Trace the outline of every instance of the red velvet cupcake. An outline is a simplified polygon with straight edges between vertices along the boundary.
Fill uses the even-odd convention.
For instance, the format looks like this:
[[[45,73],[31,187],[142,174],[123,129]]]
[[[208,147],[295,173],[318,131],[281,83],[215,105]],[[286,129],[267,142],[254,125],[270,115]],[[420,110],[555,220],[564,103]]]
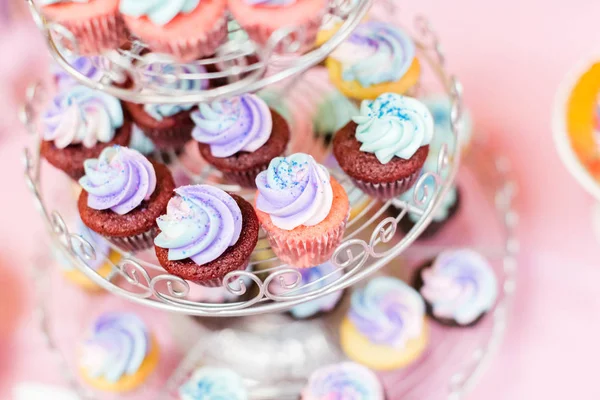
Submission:
[[[166,214],[156,220],[161,231],[154,241],[156,254],[159,262],[167,272],[198,284],[213,287],[222,285],[224,277],[232,272],[246,269],[258,239],[259,224],[252,205],[237,195],[231,195],[217,188],[206,185],[190,185],[176,189],[176,196],[169,201]]]
[[[154,238],[158,231],[156,220],[164,211],[172,196],[175,185],[170,172],[166,166],[151,162],[137,151],[125,147],[115,146],[104,150],[98,159],[90,159],[85,162],[85,175],[79,182],[83,189],[78,202],[78,208],[82,220],[87,227],[106,238],[114,244],[127,251],[137,251],[152,247]]]
[[[55,97],[43,117],[43,122],[45,127],[40,150],[42,155],[50,164],[63,171],[76,181],[84,175],[84,160],[98,157],[104,149],[113,145],[119,145],[126,146],[130,140],[132,127],[118,99],[107,94],[79,85],[75,85],[60,93]]]
[[[425,162],[429,151],[429,145],[434,133],[434,125],[433,118],[426,106],[416,99],[392,93],[381,94],[375,101],[364,100],[361,105],[360,115],[336,133],[333,143],[334,155],[340,166],[353,180],[360,189],[371,196],[383,200],[387,200],[398,196],[411,188],[416,181]]]
[[[285,119],[276,112],[268,107],[266,103],[256,95],[246,94],[231,100],[216,102],[210,104],[201,104],[197,112],[191,114],[196,126],[192,134],[194,139],[199,142],[200,153],[207,162],[222,172],[226,180],[250,188],[256,187],[255,180],[259,173],[267,169],[271,160],[284,154],[290,137],[289,127]]]

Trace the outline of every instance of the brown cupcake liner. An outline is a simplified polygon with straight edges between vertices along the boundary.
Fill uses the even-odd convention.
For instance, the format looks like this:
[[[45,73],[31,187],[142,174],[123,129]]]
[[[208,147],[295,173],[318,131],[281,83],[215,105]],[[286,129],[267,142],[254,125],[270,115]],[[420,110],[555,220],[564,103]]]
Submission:
[[[260,172],[265,171],[268,167],[268,163],[259,167],[243,171],[222,172],[224,179],[228,182],[237,184],[244,188],[249,188],[256,189],[256,178]]]
[[[157,226],[148,231],[141,234],[131,236],[127,237],[113,237],[105,236],[106,239],[116,246],[125,251],[130,252],[137,252],[145,250],[154,246],[154,239],[158,234],[158,230]]]
[[[318,32],[322,24],[324,13],[324,11],[304,22],[304,24],[300,27],[306,32],[303,36],[303,41],[299,51],[302,52],[307,50],[313,47],[317,37]],[[278,29],[274,29],[257,24],[255,25],[245,25],[243,28],[252,40],[261,45],[266,45],[270,37]],[[275,49],[275,52],[281,53],[285,52],[283,47],[280,43]],[[296,40],[296,34],[292,34],[290,39]]]
[[[121,15],[116,12],[114,14],[102,15],[90,19],[62,21],[60,23],[72,33],[77,41],[78,50],[80,55],[90,55],[99,54],[107,50],[117,49],[128,40],[128,35],[126,27]],[[63,43],[67,48],[73,50],[73,47],[67,38]]]
[[[166,128],[153,128],[137,124],[147,137],[152,140],[157,150],[181,150],[192,138],[193,125],[189,124],[178,124],[172,127]]]
[[[361,190],[368,195],[379,200],[388,200],[397,197],[410,189],[416,183],[421,171],[420,169],[405,178],[389,183],[377,183],[367,182],[355,179],[353,179],[354,184]]]
[[[203,57],[212,56],[227,36],[227,21],[225,17],[217,21],[211,32],[203,32],[198,36],[194,36],[192,31],[189,36],[180,38],[176,40],[169,38],[152,38],[142,37],[146,44],[155,52],[171,54],[183,62],[193,61]]]
[[[193,282],[201,286],[214,288],[223,286],[224,276],[222,276],[222,277],[209,280],[201,281],[195,281]],[[236,269],[229,272],[228,273],[228,274],[234,271],[244,271],[248,270],[250,260],[249,258],[237,268]]]
[[[281,260],[290,266],[298,268],[308,268],[319,265],[329,260],[340,243],[342,241],[349,215],[337,226],[331,229],[326,233],[317,237],[309,237],[301,239],[290,238],[289,235],[283,234],[279,235],[273,232],[267,232],[268,239],[273,251],[277,256]]]

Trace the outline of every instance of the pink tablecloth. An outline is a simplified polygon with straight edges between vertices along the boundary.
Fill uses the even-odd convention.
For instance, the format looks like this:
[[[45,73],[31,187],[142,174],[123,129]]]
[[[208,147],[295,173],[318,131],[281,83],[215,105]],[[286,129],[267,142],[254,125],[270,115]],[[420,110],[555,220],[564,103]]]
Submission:
[[[596,287],[600,278],[600,267],[596,264],[598,245],[592,234],[589,211],[592,201],[576,184],[561,165],[553,148],[550,129],[550,116],[555,89],[570,66],[600,43],[600,31],[597,27],[600,5],[597,1],[576,0],[565,2],[507,0],[503,2],[422,0],[399,2],[402,12],[417,10],[427,14],[442,38],[451,67],[464,83],[467,103],[471,106],[478,133],[489,135],[497,150],[510,155],[521,184],[519,205],[521,216],[520,236],[522,248],[518,301],[506,342],[472,397],[477,399],[574,398],[600,398],[600,387],[597,383],[595,362],[600,350],[600,322],[600,296]],[[59,382],[60,378],[50,368],[50,360],[39,337],[25,328],[32,328],[29,293],[23,272],[35,246],[31,233],[42,229],[31,207],[20,174],[20,155],[23,133],[3,118],[4,127],[0,139],[0,162],[3,169],[0,220],[1,281],[8,281],[0,292],[1,305],[20,315],[22,324],[12,344],[2,346],[3,389],[0,398],[9,398],[7,388],[19,381]],[[20,68],[19,59],[3,52],[0,73],[5,77],[10,69]],[[8,286],[22,288],[11,294],[3,289]],[[0,34],[0,42],[6,42],[10,37]],[[14,43],[17,33],[11,33],[10,40]]]

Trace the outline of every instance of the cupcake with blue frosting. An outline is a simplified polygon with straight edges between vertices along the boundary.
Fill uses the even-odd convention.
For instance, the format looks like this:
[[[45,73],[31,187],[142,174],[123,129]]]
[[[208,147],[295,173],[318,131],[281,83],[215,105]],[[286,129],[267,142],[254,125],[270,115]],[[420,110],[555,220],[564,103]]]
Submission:
[[[91,230],[103,236],[116,245],[127,251],[139,251],[151,247],[158,230],[156,220],[165,210],[175,187],[173,178],[169,170],[165,165],[150,161],[138,151],[124,147],[114,146],[104,150],[97,159],[87,159],[84,164],[85,175],[78,181],[83,189],[78,199],[78,210],[83,223]]]
[[[40,150],[41,154],[50,164],[64,172],[76,181],[84,175],[84,161],[90,158],[97,158],[104,149],[113,145],[120,145],[125,146],[129,143],[131,135],[131,124],[118,99],[105,93],[80,85],[68,86],[56,95],[42,116],[43,129],[42,140]]]
[[[223,285],[223,279],[231,273],[247,268],[251,254],[255,247],[258,239],[259,224],[252,205],[241,197],[208,185],[191,185],[177,188],[174,196],[169,202],[164,215],[156,220],[160,231],[154,240],[156,254],[159,262],[167,272],[203,286],[217,287]]]
[[[286,120],[278,113],[269,107],[265,101],[256,95],[252,94],[245,94],[238,97],[216,101],[210,104],[205,103],[199,104],[199,109],[191,114],[196,127],[192,133],[193,137],[197,142],[203,159],[223,173],[224,178],[228,181],[244,187],[254,188],[257,175],[262,171],[266,170],[271,160],[284,154],[290,138],[290,131]]]
[[[455,327],[471,327],[476,325],[495,305],[498,295],[498,283],[492,267],[488,261],[480,254],[470,249],[458,249],[443,252],[434,259],[417,270],[413,279],[413,287],[418,290],[425,301],[427,314],[433,319],[443,325]]]
[[[340,327],[340,342],[343,350],[349,358],[375,370],[392,370],[404,367],[417,360],[426,348],[428,341],[428,331],[425,315],[425,303],[417,291],[405,283],[395,278],[387,277],[378,277],[368,282],[366,287],[356,290],[352,295],[350,308]]]
[[[434,125],[433,118],[426,106],[417,99],[392,93],[381,94],[375,101],[366,100],[362,102],[359,115],[354,116],[352,121],[337,132],[333,142],[333,153],[340,166],[352,179],[357,187],[372,197],[382,200],[388,200],[398,196],[410,189],[416,181],[424,165],[429,153],[429,145],[434,135]]]
[[[246,400],[249,398],[247,389],[241,377],[234,371],[226,368],[210,367],[206,366],[200,368],[193,372],[191,376],[179,389],[178,393],[181,400],[209,400],[213,399],[234,400]]]
[[[297,270],[301,280],[297,285],[297,290],[286,289],[279,281],[273,281],[270,285],[269,290],[273,293],[285,297],[287,292],[289,296],[295,296],[314,292],[323,288],[339,279],[343,275],[343,271],[330,262],[325,263],[311,268]],[[295,319],[299,320],[313,318],[333,311],[340,302],[344,294],[344,290],[339,290],[316,299],[305,302],[293,307],[289,310],[289,314]],[[298,278],[296,274],[290,273],[283,275],[283,281],[285,285],[291,285],[295,283]]]
[[[307,384],[302,392],[301,400],[385,400],[386,396],[381,383],[375,374],[370,370],[362,365],[351,362],[342,362],[342,363],[325,366],[320,368],[312,373]]]
[[[77,364],[82,379],[89,385],[99,390],[118,393],[131,391],[137,388],[146,381],[158,365],[159,357],[159,351],[158,344],[153,337],[144,321],[133,313],[126,313],[112,312],[100,315],[94,323],[79,348]]]

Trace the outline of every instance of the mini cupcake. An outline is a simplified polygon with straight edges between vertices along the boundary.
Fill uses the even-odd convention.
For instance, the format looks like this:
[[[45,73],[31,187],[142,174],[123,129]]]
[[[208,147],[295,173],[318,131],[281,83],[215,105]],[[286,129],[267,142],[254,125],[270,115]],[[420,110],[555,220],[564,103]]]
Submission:
[[[425,301],[427,314],[433,319],[443,325],[455,327],[469,327],[474,326],[482,319],[484,315],[494,307],[498,294],[497,280],[491,265],[478,253],[469,249],[445,251],[416,271],[413,281],[413,287],[420,292]]]
[[[80,54],[98,54],[108,50],[118,48],[128,40],[127,31],[119,12],[119,0],[90,0],[86,1],[76,0],[40,0],[41,11],[47,19],[65,27],[73,34],[77,44],[77,48]],[[67,41],[67,46],[70,47]]]
[[[343,43],[327,58],[326,63],[332,81],[344,95],[357,99],[374,99],[384,93],[389,92],[403,94],[416,85],[420,75],[420,65],[418,60],[415,56],[415,45],[411,38],[397,26],[382,22],[370,21],[360,24],[356,30],[352,32],[348,39]]]
[[[343,188],[329,173],[325,167],[317,163],[310,155],[298,153],[285,158],[281,157],[273,159],[267,170],[259,174],[256,180],[258,189],[255,206],[258,218],[267,235],[273,251],[282,261],[297,268],[313,267],[328,261],[342,239],[350,209],[349,200]]]
[[[162,164],[151,162],[137,151],[125,147],[115,146],[104,150],[98,159],[90,159],[85,162],[85,176],[78,180],[83,189],[78,201],[78,208],[82,220],[87,227],[106,238],[114,244],[127,251],[139,251],[151,247],[158,230],[156,220],[165,210],[175,187],[174,181],[168,168]]]
[[[102,314],[94,323],[84,342],[80,345],[78,364],[80,373],[84,381],[89,385],[100,390],[120,393],[133,390],[143,384],[158,365],[159,355],[158,344],[149,331],[145,323],[137,315],[130,313],[115,313]]]
[[[295,296],[315,292],[336,281],[342,276],[343,272],[330,262],[327,262],[312,268],[308,268],[300,269],[301,281],[297,286],[298,290],[287,289],[278,281],[273,281],[269,286],[269,291],[280,296]],[[293,307],[289,310],[289,314],[294,318],[299,320],[313,318],[333,311],[339,303],[343,296],[345,290],[339,290],[330,294],[298,305]],[[289,285],[294,284],[297,278],[296,274],[289,273],[282,276],[284,284]]]
[[[425,318],[425,305],[423,300],[415,290],[398,279],[387,277],[379,277],[370,281],[365,288],[357,290],[353,293],[349,313],[342,323],[340,329],[340,339],[342,348],[348,357],[355,361],[375,370],[392,370],[404,367],[416,360],[425,349],[428,341],[428,331]]]
[[[247,33],[252,40],[261,45],[266,45],[273,33],[282,28],[297,28],[291,37],[300,42],[300,52],[313,46],[320,26],[328,4],[326,0],[228,0],[229,8],[235,19]],[[275,51],[281,51],[281,48],[276,48]]]
[[[87,266],[103,278],[108,279],[112,273],[114,266],[120,260],[121,256],[117,251],[112,250],[108,244],[91,231],[78,218],[76,229],[76,233],[93,246],[95,253],[95,259],[91,260],[86,259],[77,241],[72,241],[73,248],[77,256],[85,262]],[[56,258],[66,279],[72,283],[88,291],[93,292],[99,291],[101,287],[97,285],[84,274],[74,267],[70,260],[60,251],[55,251]]]
[[[364,100],[361,105],[360,115],[356,117],[336,134],[333,145],[333,153],[340,166],[353,180],[360,189],[371,196],[383,200],[387,200],[398,196],[408,190],[415,183],[428,156],[430,142],[434,133],[434,125],[432,116],[426,107],[416,99],[387,92],[373,101]]]
[[[107,94],[80,85],[76,85],[60,93],[56,96],[43,116],[44,130],[40,151],[43,157],[55,167],[63,171],[76,181],[84,175],[84,160],[98,157],[105,148],[114,145],[120,145],[125,146],[129,143],[131,134],[131,124],[124,114],[119,100]]]
[[[147,1],[133,0],[121,0],[119,8],[130,31],[142,39],[153,52],[170,54],[185,62],[213,55],[218,47],[227,38],[226,0],[185,0],[174,2],[170,0]]]
[[[431,222],[418,238],[420,239],[428,239],[434,237],[456,214],[460,207],[460,192],[457,186],[452,186],[441,200],[441,202],[433,214]],[[409,232],[421,218],[421,216],[410,212],[399,221],[398,227],[405,233]],[[413,188],[398,198],[410,204],[414,204],[414,186]],[[429,197],[425,205],[421,208],[426,209],[429,205],[432,199],[433,187],[430,178],[426,181],[425,185],[429,187]],[[396,218],[401,211],[391,204],[387,213]]]
[[[246,94],[239,97],[224,101],[218,101],[211,104],[203,103],[199,105],[199,110],[191,114],[196,126],[192,134],[193,138],[199,142],[200,153],[205,160],[223,173],[226,180],[239,184],[240,186],[253,188],[258,174],[266,169],[274,158],[283,155],[289,142],[290,134],[288,125],[284,118],[268,107],[264,101],[254,94]]]
[[[208,367],[203,367],[196,370],[192,375],[188,381],[179,388],[179,396],[181,400],[207,400],[211,399],[236,400],[246,400],[250,397],[242,379],[238,374],[231,370],[226,368]]]
[[[251,204],[236,195],[231,195],[217,188],[206,185],[191,185],[175,189],[176,196],[169,201],[166,214],[157,219],[160,232],[154,241],[156,254],[160,263],[167,272],[198,284],[213,287],[222,285],[224,277],[231,272],[246,269],[258,239],[259,224]]]
[[[77,71],[94,82],[99,82],[105,74],[97,67],[97,57],[78,56],[70,60],[70,65]],[[58,91],[68,90],[70,87],[78,85],[78,81],[73,76],[60,66],[56,61],[51,64],[51,72]]]
[[[196,109],[196,104],[140,104],[129,102],[124,103],[133,120],[140,128],[153,142],[156,147],[161,150],[170,149],[180,149],[190,140],[194,124],[190,116],[191,112]],[[209,88],[209,82],[205,79],[184,79],[186,74],[203,74],[207,72],[205,66],[193,64],[175,64],[173,58],[161,56],[159,63],[147,65],[148,77],[143,78],[148,80],[147,85],[152,87],[154,91],[161,92],[166,91],[183,95],[191,93],[196,93]],[[175,73],[180,78],[165,82],[162,76]],[[156,77],[156,69],[160,70],[161,78]],[[131,87],[133,83],[131,80],[126,85]]]
[[[383,387],[376,375],[370,370],[362,365],[351,362],[343,362],[338,364],[330,365],[320,368],[312,373],[306,386],[303,390],[301,396],[301,400],[331,400],[335,399],[344,400],[385,400],[386,396]]]

